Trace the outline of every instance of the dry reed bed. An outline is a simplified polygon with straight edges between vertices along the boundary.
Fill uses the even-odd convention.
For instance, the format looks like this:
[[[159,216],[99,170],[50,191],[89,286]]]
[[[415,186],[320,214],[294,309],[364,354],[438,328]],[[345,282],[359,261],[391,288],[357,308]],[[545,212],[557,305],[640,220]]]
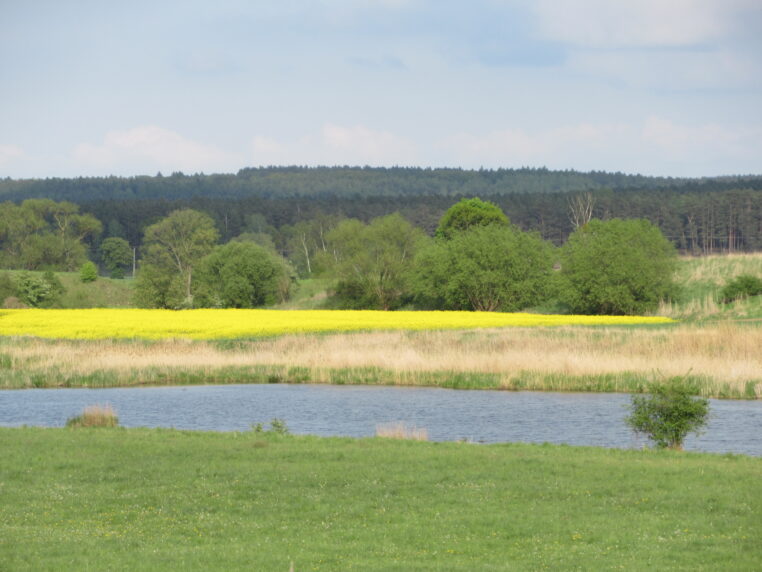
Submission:
[[[575,377],[629,373],[651,378],[689,374],[729,385],[742,393],[748,381],[758,382],[755,390],[758,397],[762,394],[762,328],[724,322],[705,325],[685,325],[657,328],[514,328],[490,330],[362,333],[321,335],[292,335],[235,344],[230,348],[213,342],[172,340],[144,343],[109,340],[85,341],[6,339],[0,349],[9,365],[5,370],[67,378],[103,372],[117,376],[121,384],[133,383],[143,375],[148,383],[155,382],[158,373],[168,376],[184,371],[211,376],[224,368],[259,366],[282,366],[308,368],[309,381],[330,382],[329,372],[342,369],[377,368],[387,371],[400,383],[409,383],[411,372],[466,372],[498,375],[507,383],[518,374],[527,372]]]

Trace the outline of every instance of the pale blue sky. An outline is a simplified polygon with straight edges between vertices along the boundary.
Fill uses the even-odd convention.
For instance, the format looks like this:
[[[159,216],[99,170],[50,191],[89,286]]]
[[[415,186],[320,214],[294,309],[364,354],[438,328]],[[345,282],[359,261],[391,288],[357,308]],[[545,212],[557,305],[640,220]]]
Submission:
[[[762,173],[762,2],[758,0],[451,0],[112,1],[0,0],[0,177],[29,177],[154,174],[161,172],[232,172],[249,165],[398,165],[488,168],[525,166],[683,176]]]

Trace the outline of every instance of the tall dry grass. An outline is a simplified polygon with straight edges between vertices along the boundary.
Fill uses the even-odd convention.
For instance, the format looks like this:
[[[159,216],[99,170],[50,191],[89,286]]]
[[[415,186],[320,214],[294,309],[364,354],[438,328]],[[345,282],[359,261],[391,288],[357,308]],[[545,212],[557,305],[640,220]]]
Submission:
[[[403,422],[395,422],[397,423],[377,424],[375,434],[378,437],[407,440],[424,441],[428,441],[428,431],[424,428],[418,428],[412,425],[409,425]]]
[[[741,319],[762,317],[762,304],[759,300],[749,299],[735,302],[732,307],[717,303],[718,293],[727,282],[737,276],[747,274],[762,276],[762,253],[740,253],[694,257],[682,257],[678,266],[675,277],[682,290],[677,300],[667,303],[662,303],[657,311],[658,315],[675,319],[709,319],[722,318]]]
[[[95,405],[87,406],[80,415],[67,419],[66,426],[74,428],[83,427],[116,427],[118,424],[118,417],[114,409],[110,404],[104,405]]]
[[[5,338],[0,346],[7,367],[0,368],[0,387],[10,387],[67,385],[67,380],[102,378],[104,385],[130,385],[144,383],[182,383],[185,375],[214,384],[227,371],[244,371],[254,367],[300,368],[300,382],[332,383],[336,370],[356,371],[373,367],[384,371],[382,383],[422,384],[431,371],[442,375],[483,374],[497,377],[499,386],[515,389],[517,378],[535,380],[524,388],[542,390],[542,378],[571,379],[569,387],[556,384],[553,388],[575,390],[573,378],[607,375],[639,376],[649,379],[690,374],[708,381],[725,384],[734,391],[749,393],[749,381],[756,385],[756,395],[762,395],[762,327],[727,322],[703,325],[683,325],[654,328],[573,328],[517,328],[489,330],[361,333],[325,335],[296,335],[234,344],[228,347],[214,342],[166,341],[143,343],[112,341],[49,341]]]

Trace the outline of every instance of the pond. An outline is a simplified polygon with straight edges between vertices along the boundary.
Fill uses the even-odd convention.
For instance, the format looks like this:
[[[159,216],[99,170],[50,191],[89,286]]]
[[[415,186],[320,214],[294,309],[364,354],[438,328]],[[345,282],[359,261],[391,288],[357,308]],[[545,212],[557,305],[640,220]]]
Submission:
[[[247,430],[256,422],[268,423],[273,418],[284,419],[292,433],[331,436],[365,437],[375,435],[376,425],[399,422],[426,429],[431,441],[451,441],[463,439],[480,443],[515,442],[551,443],[622,448],[642,447],[647,441],[634,435],[624,422],[630,398],[626,394],[583,393],[516,392],[373,386],[273,385],[182,386],[97,389],[40,389],[0,391],[0,426],[63,426],[68,418],[80,413],[89,404],[111,404],[117,412],[121,425],[221,431]],[[686,450],[724,453],[728,452],[762,456],[762,401],[711,400],[709,425],[703,435],[686,439]]]

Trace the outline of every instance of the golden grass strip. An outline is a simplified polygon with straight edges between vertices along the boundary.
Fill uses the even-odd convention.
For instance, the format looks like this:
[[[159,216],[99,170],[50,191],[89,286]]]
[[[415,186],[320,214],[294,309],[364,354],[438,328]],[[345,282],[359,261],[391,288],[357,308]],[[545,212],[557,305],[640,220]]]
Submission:
[[[24,309],[0,311],[0,336],[32,336],[53,339],[163,339],[167,338],[190,339],[240,339],[302,333],[390,330],[428,330],[579,325],[621,325],[670,323],[671,319],[665,317],[544,315],[523,313],[374,311],[296,310],[291,311],[271,310],[210,309],[181,311],[128,309],[93,309],[59,310]]]
[[[740,394],[748,393],[747,383],[753,382],[757,396],[762,396],[762,328],[724,322],[699,326],[686,324],[662,328],[577,328],[568,326],[555,328],[509,328],[460,331],[387,332],[310,335],[301,334],[226,344],[205,341],[163,340],[154,342],[3,339],[0,349],[6,367],[0,371],[0,387],[34,386],[39,379],[44,386],[57,386],[98,374],[109,374],[111,386],[145,383],[182,383],[182,372],[194,374],[196,381],[216,382],[224,370],[269,367],[275,372],[286,372],[291,368],[301,368],[300,381],[330,383],[338,370],[356,371],[373,367],[385,371],[383,383],[417,384],[433,371],[448,375],[470,373],[497,376],[499,385],[512,388],[517,377],[541,378],[548,375],[571,379],[564,389],[575,390],[574,378],[628,374],[650,379],[689,374],[728,385]],[[532,389],[543,389],[542,384],[525,386]]]

